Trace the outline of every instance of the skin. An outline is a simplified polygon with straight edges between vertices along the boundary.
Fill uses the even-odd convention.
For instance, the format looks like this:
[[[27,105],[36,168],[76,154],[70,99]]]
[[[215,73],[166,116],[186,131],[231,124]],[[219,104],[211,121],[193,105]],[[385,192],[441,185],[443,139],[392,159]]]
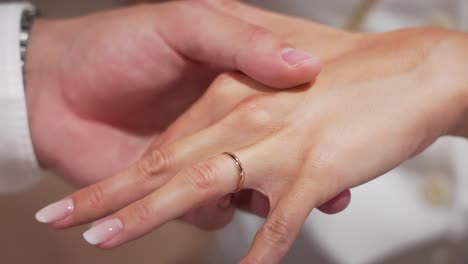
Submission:
[[[144,5],[65,20],[37,19],[32,29],[26,64],[27,102],[29,121],[34,148],[39,161],[43,167],[60,175],[77,186],[86,186],[122,171],[141,158],[147,150],[166,141],[161,136],[173,122],[199,98],[217,75],[230,70],[238,70],[271,87],[284,88],[298,85],[313,80],[321,68],[317,58],[302,52],[305,60],[291,64],[282,57],[282,51],[293,46],[262,26],[250,22],[235,14],[228,14],[210,3],[190,1],[178,1],[173,3]],[[222,226],[228,222],[234,210],[228,196],[186,214],[182,219],[203,228],[211,229]],[[343,210],[349,201],[347,194],[347,201],[338,203],[332,201],[322,209],[331,213]],[[198,24],[197,32],[192,30],[192,24]],[[184,129],[185,133],[197,132]]]
[[[239,4],[229,5],[229,9],[243,10],[244,19],[262,18],[265,26],[284,25],[277,30],[296,44],[302,43],[304,49],[323,51],[325,67],[315,83],[279,92],[262,85],[243,75],[234,73],[219,77],[198,102],[166,131],[164,143],[148,150],[145,156],[128,169],[109,179],[70,195],[75,204],[75,209],[68,217],[52,224],[57,228],[67,228],[106,216],[121,222],[123,229],[112,238],[98,245],[101,248],[113,248],[143,235],[186,212],[214,199],[227,195],[237,189],[239,181],[237,167],[230,158],[219,153],[233,151],[242,162],[247,173],[242,188],[252,190],[263,195],[269,202],[268,216],[264,225],[259,231],[248,254],[240,263],[278,263],[287,252],[310,212],[341,192],[369,181],[387,172],[424,150],[440,137],[448,135],[467,135],[466,128],[468,97],[466,74],[468,57],[468,39],[464,33],[434,29],[413,29],[373,35],[356,34],[331,30],[301,20],[265,13]],[[196,126],[198,132],[185,134],[184,127]],[[337,39],[341,40],[335,45],[329,44]],[[118,193],[119,200],[112,198]]]
[[[28,109],[30,113],[30,123],[37,154],[40,160],[46,167],[66,176],[71,181],[79,185],[92,183],[98,179],[125,168],[129,161],[136,160],[161,133],[205,91],[207,86],[218,73],[231,69],[239,69],[261,82],[279,88],[294,86],[314,79],[320,68],[318,61],[313,59],[296,68],[288,65],[281,59],[280,51],[289,45],[265,29],[223,14],[203,4],[187,1],[156,5],[145,5],[67,20],[38,20],[33,27],[26,67]],[[200,32],[179,29],[178,34],[170,34],[181,26],[193,23],[205,23]],[[167,14],[176,14],[178,11],[185,20],[170,19]],[[227,29],[219,30],[209,25],[224,23]],[[101,150],[102,157],[96,161],[96,155],[86,155]],[[260,45],[268,48],[260,51],[254,49]],[[253,32],[251,36],[245,36],[244,31]],[[65,142],[74,137],[74,144]],[[246,46],[246,50],[239,50],[238,46]],[[267,74],[271,69],[277,76]],[[101,143],[99,147],[89,141]],[[225,39],[218,42],[206,40]],[[68,148],[58,148],[65,143]],[[198,17],[205,17],[201,22]]]

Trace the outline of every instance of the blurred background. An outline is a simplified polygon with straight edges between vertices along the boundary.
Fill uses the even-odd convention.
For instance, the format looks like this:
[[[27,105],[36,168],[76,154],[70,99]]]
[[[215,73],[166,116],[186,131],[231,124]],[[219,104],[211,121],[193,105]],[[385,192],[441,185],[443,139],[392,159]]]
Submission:
[[[0,219],[0,263],[5,264],[91,264],[104,263],[123,264],[136,263],[140,264],[159,263],[163,264],[202,263],[200,258],[209,247],[211,240],[210,234],[195,229],[183,223],[171,223],[157,230],[144,238],[112,251],[105,251],[97,249],[87,244],[81,236],[87,227],[81,227],[65,231],[55,231],[35,221],[34,215],[37,210],[51,202],[62,198],[74,190],[74,189],[55,176],[50,176],[28,192],[9,196],[0,196],[0,209],[3,213]]]

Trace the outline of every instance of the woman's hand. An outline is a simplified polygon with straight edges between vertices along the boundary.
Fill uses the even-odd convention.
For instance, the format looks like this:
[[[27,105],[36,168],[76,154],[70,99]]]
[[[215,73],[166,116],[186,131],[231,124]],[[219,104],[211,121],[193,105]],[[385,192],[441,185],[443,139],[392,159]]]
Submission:
[[[376,178],[427,148],[440,136],[458,133],[461,122],[465,119],[467,102],[467,81],[464,73],[468,67],[467,42],[463,34],[429,29],[416,29],[362,37],[351,53],[347,53],[329,63],[313,87],[307,86],[288,91],[276,92],[257,84],[244,76],[235,74],[218,78],[201,100],[174,125],[182,127],[194,124],[191,116],[229,112],[207,127],[202,124],[198,132],[150,149],[142,159],[125,171],[109,179],[70,195],[66,200],[73,205],[62,219],[53,223],[54,227],[63,228],[86,223],[108,216],[85,234],[85,239],[102,248],[112,248],[139,237],[194,208],[235,191],[239,186],[238,168],[231,158],[220,153],[228,151],[235,153],[242,163],[246,174],[242,188],[255,190],[267,197],[271,209],[265,224],[257,235],[250,251],[242,263],[276,263],[285,255],[310,212],[341,192]]]
[[[86,240],[103,248],[112,248],[140,236],[196,207],[229,194],[238,187],[239,177],[236,165],[229,157],[220,153],[231,151],[239,157],[245,168],[246,180],[242,187],[256,191],[264,195],[269,203],[268,208],[261,207],[260,214],[269,214],[268,220],[258,234],[245,263],[275,263],[285,254],[310,211],[346,189],[366,182],[388,171],[426,148],[440,136],[448,134],[463,134],[466,100],[466,39],[458,33],[427,29],[420,29],[366,36],[345,34],[339,43],[328,46],[330,51],[326,68],[314,86],[279,93],[262,86],[241,75],[223,76],[216,81],[202,98],[165,133],[162,142],[155,143],[143,158],[125,171],[111,178],[71,195],[62,201],[69,205],[60,219],[52,223],[53,227],[62,228],[85,223],[107,216],[86,234]],[[316,33],[303,30],[323,42],[327,36],[336,35],[330,30]],[[309,47],[326,45],[309,40]]]
[[[61,175],[77,185],[87,185],[122,170],[140,158],[142,154],[180,114],[202,95],[210,83],[220,72],[234,69],[242,71],[260,82],[277,87],[295,86],[313,80],[319,71],[320,66],[317,59],[290,48],[289,44],[264,28],[217,10],[203,3],[192,1],[179,1],[171,3],[135,6],[131,8],[110,11],[67,20],[37,20],[33,28],[25,67],[26,75],[28,112],[33,142],[38,159],[44,167]]]
[[[291,49],[289,44],[264,27],[244,19],[244,10],[234,11],[229,14],[209,3],[189,1],[180,1],[157,5],[145,5],[66,20],[37,20],[34,26],[26,63],[27,95],[31,130],[36,153],[41,164],[79,186],[88,185],[123,170],[139,159],[149,146],[166,141],[160,136],[172,122],[198,98],[203,94],[215,75],[222,71],[233,69],[240,70],[260,82],[279,88],[297,85],[313,80],[318,73],[320,66],[317,59],[302,52]],[[230,197],[225,197],[184,215],[183,219],[200,227],[208,229],[218,228],[228,222],[233,211]],[[178,130],[171,129],[171,139],[194,133],[227,112],[220,112],[196,117],[198,125],[178,126]],[[323,207],[324,211],[332,213],[343,209],[347,205],[340,200]],[[254,199],[256,206],[248,210],[256,213],[267,205],[265,200]],[[47,222],[56,220],[61,215],[40,214],[40,221]],[[249,15],[264,13],[259,10],[249,9]],[[197,24],[196,30],[191,26]]]

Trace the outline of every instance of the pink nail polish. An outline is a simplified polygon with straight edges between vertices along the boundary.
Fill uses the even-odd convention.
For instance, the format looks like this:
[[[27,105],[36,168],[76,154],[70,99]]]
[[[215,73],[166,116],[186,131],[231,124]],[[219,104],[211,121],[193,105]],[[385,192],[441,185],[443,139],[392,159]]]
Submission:
[[[42,223],[50,223],[58,221],[63,219],[72,213],[74,209],[74,204],[72,200],[70,199],[65,199],[58,202],[52,204],[42,209],[38,212],[37,212],[35,216],[36,220]]]
[[[93,222],[90,224],[90,228],[94,227],[98,225],[103,222],[105,222],[105,221],[110,219],[110,217],[106,217],[102,218]]]
[[[91,245],[98,245],[108,241],[115,237],[122,231],[123,227],[123,223],[118,219],[111,219],[98,224],[87,231],[83,235],[84,239]]]
[[[295,67],[305,64],[318,64],[320,60],[316,57],[313,56],[308,53],[292,48],[288,47],[288,48],[283,49],[281,53],[283,60],[289,64],[290,66]]]

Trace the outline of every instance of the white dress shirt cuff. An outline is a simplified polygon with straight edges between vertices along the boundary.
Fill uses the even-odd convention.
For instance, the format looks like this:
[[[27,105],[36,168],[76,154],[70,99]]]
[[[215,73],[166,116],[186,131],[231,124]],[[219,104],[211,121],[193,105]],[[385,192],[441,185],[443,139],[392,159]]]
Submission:
[[[23,81],[22,64],[20,56],[20,46],[19,42],[21,30],[20,24],[23,11],[34,7],[26,3],[10,3],[6,4],[0,4],[0,123],[0,194],[11,193],[25,190],[37,182],[43,172],[40,167],[35,156],[29,130],[27,113]]]

